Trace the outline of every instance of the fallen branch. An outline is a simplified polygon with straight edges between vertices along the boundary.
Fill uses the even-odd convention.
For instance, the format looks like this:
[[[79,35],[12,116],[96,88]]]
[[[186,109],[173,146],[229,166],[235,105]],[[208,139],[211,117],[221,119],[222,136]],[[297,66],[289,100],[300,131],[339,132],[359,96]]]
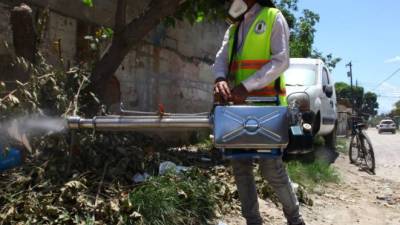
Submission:
[[[106,163],[103,169],[102,177],[98,187],[97,193],[95,199],[94,208],[94,212],[93,217],[94,221],[96,221],[95,218],[95,214],[97,207],[98,203],[98,199],[101,193],[101,189],[103,185],[105,176],[108,168],[109,163]]]
[[[78,91],[77,92],[75,96],[74,95],[74,100],[71,102],[70,103],[66,111],[63,115],[64,116],[68,115],[71,110],[73,110],[72,116],[76,116],[79,108],[78,106],[79,98],[81,92],[84,86],[85,82],[90,80],[85,76],[83,76],[83,78],[79,85]]]
[[[18,87],[17,89],[15,89],[10,92],[5,96],[1,99],[0,98],[0,103],[1,103],[11,96],[12,95],[13,95],[18,91]],[[42,79],[46,78],[50,76],[54,75],[54,73],[50,73],[48,74],[47,74],[37,77],[39,80]],[[24,87],[28,85],[30,83],[28,82],[23,83],[16,81],[19,83],[20,87]]]

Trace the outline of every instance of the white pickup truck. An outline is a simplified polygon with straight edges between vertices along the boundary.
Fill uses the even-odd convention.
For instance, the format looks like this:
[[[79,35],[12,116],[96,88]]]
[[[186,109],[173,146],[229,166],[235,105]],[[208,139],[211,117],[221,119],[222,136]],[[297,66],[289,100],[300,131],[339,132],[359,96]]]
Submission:
[[[312,125],[312,133],[310,138],[298,138],[292,142],[293,144],[289,146],[289,153],[309,151],[310,144],[315,136],[319,135],[324,137],[326,146],[335,150],[336,142],[337,112],[336,107],[336,96],[334,82],[329,70],[321,59],[298,58],[292,58],[290,61],[290,67],[284,74],[286,81],[286,86],[289,104],[295,100],[300,103],[304,121]]]

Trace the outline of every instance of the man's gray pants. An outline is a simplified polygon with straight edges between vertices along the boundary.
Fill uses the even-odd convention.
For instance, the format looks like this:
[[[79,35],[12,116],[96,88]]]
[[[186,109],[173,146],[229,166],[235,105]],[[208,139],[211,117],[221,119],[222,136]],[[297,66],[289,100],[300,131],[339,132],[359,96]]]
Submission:
[[[299,204],[288,176],[281,157],[274,159],[260,159],[259,162],[260,171],[263,178],[266,179],[274,190],[283,206],[283,211],[285,216],[290,224],[298,224],[303,221],[299,212]],[[241,203],[242,213],[247,222],[247,225],[259,225],[263,224],[259,209],[257,193],[253,172],[253,159],[233,159],[231,162],[233,167],[233,171]]]

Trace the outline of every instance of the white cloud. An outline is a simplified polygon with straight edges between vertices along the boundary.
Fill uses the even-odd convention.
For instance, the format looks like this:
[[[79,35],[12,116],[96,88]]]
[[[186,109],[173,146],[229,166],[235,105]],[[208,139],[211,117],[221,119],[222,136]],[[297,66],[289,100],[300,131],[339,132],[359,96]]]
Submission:
[[[391,63],[400,62],[400,56],[396,56],[396,57],[389,59],[385,60],[385,63]]]

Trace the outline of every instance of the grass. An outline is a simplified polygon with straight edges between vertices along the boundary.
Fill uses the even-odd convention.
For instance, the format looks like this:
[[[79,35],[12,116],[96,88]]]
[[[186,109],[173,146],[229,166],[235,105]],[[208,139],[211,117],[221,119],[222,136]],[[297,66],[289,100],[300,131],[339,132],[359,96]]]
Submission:
[[[343,153],[347,153],[348,149],[348,139],[346,138],[337,138],[337,144],[336,148],[338,152]]]
[[[315,136],[314,138],[313,145],[317,147],[323,146],[325,145],[325,141],[323,137],[318,135],[319,136]]]
[[[314,189],[315,186],[326,183],[336,183],[340,181],[339,175],[335,168],[331,167],[328,163],[321,161],[316,161],[309,163],[305,163],[298,161],[291,161],[287,163],[287,168],[291,179],[295,182],[310,190]]]
[[[213,144],[212,140],[208,137],[206,138],[204,138],[197,142],[194,146],[198,148],[199,149],[204,150],[208,150],[213,148]]]
[[[180,174],[170,173],[164,176],[155,177],[130,193],[129,198],[130,204],[134,207],[136,212],[141,215],[140,221],[134,224],[147,225],[175,225],[208,224],[208,221],[214,217],[217,200],[216,194],[217,190],[216,184],[210,181],[204,173],[196,169],[194,169],[186,173]]]

